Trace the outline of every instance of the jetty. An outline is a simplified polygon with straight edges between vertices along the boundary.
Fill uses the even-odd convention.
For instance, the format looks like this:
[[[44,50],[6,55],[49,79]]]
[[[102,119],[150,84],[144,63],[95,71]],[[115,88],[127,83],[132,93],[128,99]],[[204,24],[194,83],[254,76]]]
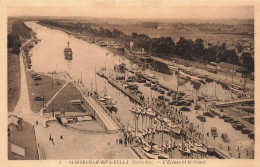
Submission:
[[[94,116],[94,117],[101,126],[102,127],[105,129],[106,133],[115,133],[120,132],[118,131],[122,129],[122,126],[117,120],[103,104],[93,95],[89,92],[86,91],[83,85],[74,81],[70,82],[74,85],[81,94],[82,96],[82,105],[84,105],[84,108],[90,111],[92,116]],[[69,77],[71,79],[70,75],[68,74],[67,74]]]
[[[218,108],[225,107],[234,106],[239,104],[248,103],[254,103],[254,99],[253,98],[249,98],[247,99],[241,99],[235,100],[228,102],[220,102],[215,104],[215,107]]]

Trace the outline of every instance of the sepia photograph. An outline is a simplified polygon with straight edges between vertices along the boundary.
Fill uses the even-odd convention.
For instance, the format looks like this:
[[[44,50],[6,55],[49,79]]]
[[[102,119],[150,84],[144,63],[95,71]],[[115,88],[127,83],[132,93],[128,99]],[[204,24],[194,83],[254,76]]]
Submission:
[[[190,4],[176,6],[169,1],[134,1],[130,2],[111,0],[71,1],[14,0],[6,3],[7,49],[6,57],[7,63],[7,98],[7,121],[6,130],[8,160],[65,160],[65,164],[105,164],[110,161],[90,161],[94,160],[117,160],[119,164],[135,163],[127,160],[148,160],[146,165],[153,160],[163,159],[162,164],[179,164],[177,160],[191,160],[196,164],[205,164],[205,160],[234,159],[255,160],[255,141],[255,5],[223,5],[194,5]]]

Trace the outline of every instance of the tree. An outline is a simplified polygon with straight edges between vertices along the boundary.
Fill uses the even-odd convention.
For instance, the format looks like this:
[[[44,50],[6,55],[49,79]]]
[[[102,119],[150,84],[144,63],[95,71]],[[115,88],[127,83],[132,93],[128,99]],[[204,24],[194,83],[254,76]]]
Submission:
[[[237,47],[238,51],[238,53],[241,53],[243,49],[243,46],[239,44]]]
[[[254,70],[254,58],[252,57],[250,53],[244,52],[243,52],[241,56],[241,64],[251,72],[255,71]]]
[[[205,52],[204,47],[203,41],[204,42],[201,38],[197,38],[199,39],[196,39],[192,49],[193,53],[193,55],[197,57],[202,57],[200,58],[204,57]]]
[[[105,32],[105,36],[109,38],[113,37],[112,36],[112,32],[108,29],[106,29]]]
[[[139,35],[135,32],[133,32],[132,35],[133,38],[135,38]]]
[[[193,42],[192,40],[188,40],[183,37],[181,37],[179,41],[178,41],[176,45],[176,49],[175,49],[177,54],[181,56],[182,57],[186,58],[192,56],[189,54],[185,56],[185,52],[187,53],[189,53],[185,51],[190,50],[190,52],[193,46]]]
[[[169,54],[173,53],[175,44],[171,38],[169,37],[162,37],[160,38],[154,38],[152,39],[150,51],[156,53],[165,54]]]
[[[239,64],[239,60],[237,55],[235,51],[233,50],[227,50],[225,53],[226,58],[227,56],[227,62],[233,64]]]
[[[222,43],[222,44],[219,48],[218,46],[216,58],[216,62],[225,62],[227,60],[226,51],[226,43]]]
[[[205,57],[204,55],[205,60],[209,61],[210,62],[216,62],[216,57],[217,51],[216,47],[210,47],[206,49],[205,50]]]
[[[118,37],[124,33],[116,29],[114,29],[112,33],[113,38],[114,37]]]

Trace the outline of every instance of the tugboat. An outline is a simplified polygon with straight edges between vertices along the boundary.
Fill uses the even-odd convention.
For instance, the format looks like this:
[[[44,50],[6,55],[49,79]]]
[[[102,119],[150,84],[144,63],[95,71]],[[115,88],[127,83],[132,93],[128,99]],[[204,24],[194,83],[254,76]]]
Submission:
[[[72,53],[73,53],[71,48],[69,47],[69,43],[68,41],[68,45],[64,50],[64,55],[66,60],[72,60]]]

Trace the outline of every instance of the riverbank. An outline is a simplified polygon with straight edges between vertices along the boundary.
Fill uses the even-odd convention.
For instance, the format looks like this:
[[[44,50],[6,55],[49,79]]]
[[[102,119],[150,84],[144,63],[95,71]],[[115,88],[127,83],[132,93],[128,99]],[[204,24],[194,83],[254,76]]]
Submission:
[[[21,77],[20,66],[19,55],[13,54],[8,53],[8,112],[12,112],[17,104],[20,95],[21,87]]]

